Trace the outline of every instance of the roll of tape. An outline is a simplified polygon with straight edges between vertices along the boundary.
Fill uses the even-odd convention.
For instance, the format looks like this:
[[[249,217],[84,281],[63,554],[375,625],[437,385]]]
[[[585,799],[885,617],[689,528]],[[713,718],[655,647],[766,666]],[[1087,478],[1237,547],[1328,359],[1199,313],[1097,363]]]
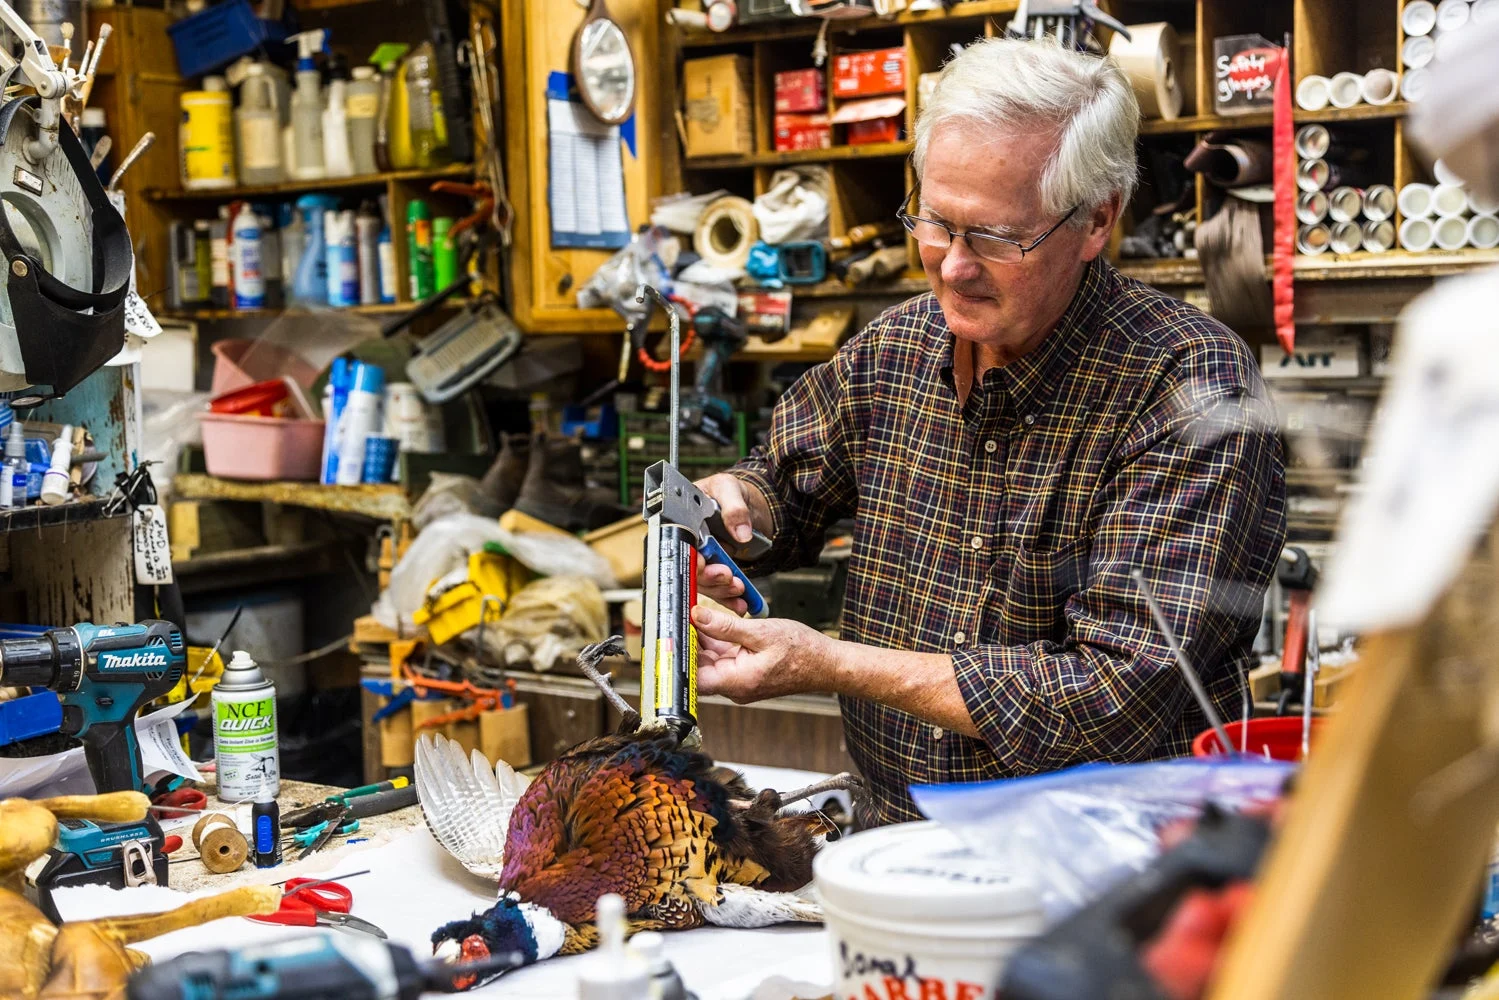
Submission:
[[[725,196],[710,203],[704,211],[694,234],[694,249],[705,262],[714,267],[732,271],[743,271],[752,245],[758,238],[758,226],[750,202],[737,196]]]
[[[247,860],[249,849],[247,840],[230,817],[221,813],[211,813],[202,817],[194,827],[192,837],[194,845],[199,850],[202,863],[211,873],[224,874],[238,870]]]
[[[1178,37],[1169,22],[1157,22],[1128,26],[1132,38],[1126,39],[1123,34],[1115,33],[1110,45],[1110,55],[1128,75],[1138,100],[1143,117],[1173,120],[1181,116],[1184,100],[1177,69],[1177,56],[1180,51]]]

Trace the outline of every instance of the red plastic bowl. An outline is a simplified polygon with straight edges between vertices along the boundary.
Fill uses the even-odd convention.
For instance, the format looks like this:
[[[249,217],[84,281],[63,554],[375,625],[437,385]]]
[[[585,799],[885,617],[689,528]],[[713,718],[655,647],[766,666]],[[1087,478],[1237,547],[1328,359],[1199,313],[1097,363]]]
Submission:
[[[1272,759],[1297,763],[1301,758],[1302,717],[1295,716],[1255,718],[1250,720],[1247,740],[1240,741],[1244,726],[1242,721],[1226,722],[1224,728],[1236,752],[1244,742],[1247,753],[1262,756],[1267,746]],[[1210,728],[1197,735],[1192,744],[1193,756],[1206,757],[1221,753],[1217,732]],[[1311,742],[1315,744],[1324,720],[1314,717],[1311,726]]]
[[[289,393],[288,387],[281,378],[256,383],[213,398],[210,403],[210,412],[221,414],[254,415],[268,417],[273,416],[275,405],[286,399]]]

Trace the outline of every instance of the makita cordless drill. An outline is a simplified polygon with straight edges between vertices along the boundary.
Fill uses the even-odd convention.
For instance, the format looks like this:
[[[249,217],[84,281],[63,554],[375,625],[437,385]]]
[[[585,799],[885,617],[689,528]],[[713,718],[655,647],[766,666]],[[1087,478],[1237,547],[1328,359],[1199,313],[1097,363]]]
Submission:
[[[139,791],[145,786],[140,750],[135,730],[135,717],[142,706],[170,691],[182,676],[186,661],[182,632],[170,622],[150,620],[131,625],[100,626],[88,623],[48,631],[36,637],[0,640],[0,686],[45,687],[56,693],[63,706],[62,731],[83,741],[88,767],[99,792]]]

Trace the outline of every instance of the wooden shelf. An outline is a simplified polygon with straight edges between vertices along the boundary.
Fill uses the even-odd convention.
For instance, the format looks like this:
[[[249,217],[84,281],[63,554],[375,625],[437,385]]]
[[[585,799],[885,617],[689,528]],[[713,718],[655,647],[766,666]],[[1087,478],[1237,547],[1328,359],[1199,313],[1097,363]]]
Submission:
[[[281,316],[290,313],[305,313],[310,315],[340,313],[351,313],[365,315],[392,315],[404,313],[416,308],[420,304],[411,302],[398,302],[335,308],[323,306],[292,306],[276,309],[219,309],[213,308],[177,310],[164,310],[157,314],[165,318],[199,321],[270,318]],[[439,311],[460,308],[468,300],[460,298],[453,298],[436,307]]]
[[[748,155],[689,158],[683,161],[683,168],[689,170],[741,169],[759,166],[777,166],[874,158],[893,158],[909,156],[915,144],[909,141],[853,146],[835,146],[825,149],[762,152]]]
[[[823,299],[861,298],[877,296],[891,296],[903,298],[921,294],[931,289],[925,276],[907,275],[902,277],[883,282],[873,282],[851,287],[840,281],[830,279],[817,285],[789,286],[794,299],[802,298]]]
[[[892,18],[868,18],[830,21],[828,30],[832,33],[851,33],[897,26],[922,25],[1013,14],[1018,6],[1018,0],[964,0],[945,10],[941,8],[912,12],[903,12]],[[822,26],[822,18],[811,17],[756,24],[719,33],[710,31],[682,31],[679,44],[684,48],[701,48],[786,39],[814,37]]]
[[[1298,256],[1294,264],[1294,273],[1297,281],[1362,280],[1433,278],[1463,273],[1475,267],[1499,263],[1499,250],[1466,249],[1455,251],[1431,251],[1416,253],[1399,250],[1378,254],[1361,252],[1347,255]],[[1196,260],[1168,259],[1153,261],[1124,261],[1115,263],[1121,273],[1153,285],[1171,286],[1203,284],[1202,266]],[[1266,257],[1266,276],[1270,277],[1272,264]]]
[[[9,532],[61,525],[69,525],[102,520],[107,518],[129,516],[130,510],[128,504],[120,504],[121,509],[112,513],[105,513],[107,499],[92,497],[85,497],[74,501],[53,506],[35,503],[28,506],[0,510],[0,532]]]
[[[148,200],[160,202],[214,201],[222,202],[308,193],[319,193],[330,190],[365,189],[381,187],[391,182],[435,180],[470,176],[474,171],[472,165],[458,164],[439,168],[404,170],[342,178],[329,178],[307,181],[290,181],[277,184],[201,190],[172,190],[148,189],[145,193]]]
[[[229,480],[203,474],[179,474],[173,478],[172,498],[179,500],[232,500],[275,503],[364,516],[380,520],[404,520],[410,516],[411,506],[402,487],[395,485],[328,486],[310,482],[260,482]]]
[[[1140,135],[1181,134],[1252,128],[1269,128],[1272,124],[1272,115],[1268,112],[1257,112],[1252,114],[1236,116],[1201,115],[1170,120],[1158,119],[1144,119],[1140,124]],[[1403,118],[1409,113],[1410,105],[1402,100],[1386,105],[1359,105],[1346,109],[1329,108],[1315,112],[1296,110],[1293,117],[1297,124],[1319,123],[1330,124]]]

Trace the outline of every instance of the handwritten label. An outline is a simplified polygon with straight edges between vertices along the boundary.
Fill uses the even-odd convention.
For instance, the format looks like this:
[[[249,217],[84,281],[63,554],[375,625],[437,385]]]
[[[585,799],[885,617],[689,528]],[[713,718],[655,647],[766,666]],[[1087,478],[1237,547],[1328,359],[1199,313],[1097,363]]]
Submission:
[[[969,981],[952,974],[922,975],[915,957],[908,954],[892,957],[863,953],[842,940],[839,944],[840,1000],[991,1000],[991,986]]]
[[[134,513],[133,534],[136,579],[138,584],[153,585],[168,585],[174,580],[165,511],[159,504],[150,504],[138,507]]]

